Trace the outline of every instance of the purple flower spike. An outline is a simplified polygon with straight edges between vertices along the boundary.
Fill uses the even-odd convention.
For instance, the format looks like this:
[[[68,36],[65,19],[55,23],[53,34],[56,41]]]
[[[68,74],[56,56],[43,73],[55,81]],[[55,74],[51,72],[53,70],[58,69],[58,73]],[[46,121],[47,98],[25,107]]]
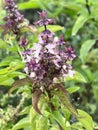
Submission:
[[[4,28],[4,33],[6,33],[10,31],[11,31],[15,34],[18,35],[20,30],[19,29],[19,24],[23,22],[24,20],[24,18],[22,14],[20,14],[14,1],[15,0],[5,0],[5,8],[7,12],[7,16],[4,18],[4,22],[5,20],[6,22],[3,28]]]
[[[32,79],[39,85],[44,87],[48,86],[53,83],[55,78],[60,80],[65,77],[66,79],[66,76],[73,76],[74,72],[72,69],[72,67],[69,63],[69,61],[71,61],[76,57],[74,53],[74,52],[71,47],[66,47],[66,41],[65,43],[64,38],[63,36],[59,37],[61,38],[55,37],[54,33],[47,29],[47,25],[53,22],[53,20],[51,19],[47,19],[46,17],[46,13],[47,12],[43,11],[42,12],[38,14],[40,14],[41,20],[36,23],[36,24],[40,26],[44,26],[45,28],[39,35],[38,39],[38,43],[36,43],[34,44],[32,52],[25,50],[24,53],[24,60],[26,64],[25,71],[29,76]],[[26,42],[24,38],[22,42],[24,43]]]

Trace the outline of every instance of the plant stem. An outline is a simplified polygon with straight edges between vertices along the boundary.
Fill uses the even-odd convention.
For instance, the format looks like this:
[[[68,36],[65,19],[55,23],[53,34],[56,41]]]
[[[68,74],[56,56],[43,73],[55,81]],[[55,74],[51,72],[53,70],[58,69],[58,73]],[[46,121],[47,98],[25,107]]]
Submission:
[[[86,7],[90,16],[91,13],[90,6],[89,7],[88,0],[86,0]]]

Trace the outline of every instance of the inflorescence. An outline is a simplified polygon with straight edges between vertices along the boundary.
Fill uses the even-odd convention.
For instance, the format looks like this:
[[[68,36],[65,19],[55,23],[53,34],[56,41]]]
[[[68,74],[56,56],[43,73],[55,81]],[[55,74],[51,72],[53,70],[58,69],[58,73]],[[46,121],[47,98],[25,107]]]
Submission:
[[[6,21],[5,26],[5,32],[7,32],[11,31],[15,34],[18,35],[19,33],[19,24],[23,22],[24,20],[24,16],[21,14],[19,12],[17,8],[17,6],[14,1],[15,0],[5,0],[5,8],[7,11],[7,17],[4,18],[5,23]]]
[[[61,79],[69,75],[72,76],[73,76],[74,72],[70,63],[76,56],[75,56],[74,52],[71,47],[67,47],[68,45],[69,44],[64,41],[64,37],[62,36],[59,38],[55,36],[55,34],[48,29],[47,30],[47,25],[52,24],[54,21],[54,19],[47,19],[45,10],[44,12],[43,10],[40,14],[39,12],[39,14],[41,18],[42,19],[35,23],[35,24],[39,26],[44,26],[44,29],[38,37],[38,43],[35,43],[33,49],[28,49],[27,46],[28,45],[25,37],[23,38],[21,43],[20,46],[24,48],[24,51],[22,53],[23,58],[24,56],[25,68],[24,70],[28,76],[41,86],[48,86],[56,81],[54,80],[57,79],[61,81]]]

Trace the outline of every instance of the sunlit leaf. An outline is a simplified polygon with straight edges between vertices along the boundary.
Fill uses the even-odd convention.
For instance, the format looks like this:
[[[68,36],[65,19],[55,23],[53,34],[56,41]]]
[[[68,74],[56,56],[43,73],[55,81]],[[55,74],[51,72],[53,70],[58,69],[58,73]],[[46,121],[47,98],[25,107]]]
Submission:
[[[77,123],[74,123],[68,127],[76,130],[84,130],[83,127],[83,125],[79,122],[75,122]]]
[[[36,130],[49,130],[48,121],[48,119],[46,117],[42,116],[40,116],[36,121]]]
[[[32,130],[36,130],[36,120],[38,116],[38,113],[33,109],[35,108],[31,107],[29,115],[30,117],[30,123],[32,126],[33,127]]]
[[[9,67],[3,68],[5,69],[0,69],[0,75],[9,74],[7,73],[12,73],[14,71],[24,67],[24,63],[20,62],[22,61],[16,60],[18,61],[12,62],[10,63]]]
[[[18,114],[21,115],[29,114],[31,106],[31,105],[26,107]]]
[[[18,130],[27,126],[31,126],[30,125],[29,117],[27,117],[22,119],[17,123],[16,123],[12,129],[13,130]]]
[[[67,82],[68,81],[72,80],[80,82],[82,82],[86,83],[87,82],[86,78],[80,73],[81,72],[75,71],[75,73],[73,77],[66,77]]]
[[[52,114],[53,118],[59,123],[64,130],[68,129],[66,127],[66,125],[65,118],[63,117],[59,111],[53,111]]]
[[[25,130],[33,130],[33,127],[32,126],[28,126],[23,129]]]
[[[14,60],[12,59],[18,59],[18,57],[16,56],[8,56],[4,58],[0,63],[0,67],[9,66],[9,64]],[[1,40],[0,42],[1,44]],[[3,44],[4,44],[4,43],[3,42]],[[6,44],[5,45],[6,47]],[[19,60],[17,60],[17,61],[18,61]]]
[[[93,122],[92,118],[89,114],[84,111],[78,109],[78,112],[81,117],[82,118],[78,118],[78,119],[83,125],[86,129],[87,130],[94,130],[93,127]]]
[[[4,43],[6,42],[1,39],[0,40],[0,49],[3,48],[3,49],[7,47],[6,43]]]
[[[11,86],[13,84],[14,80],[13,78],[8,78],[5,80],[0,82],[0,85],[9,86]]]
[[[19,11],[20,10],[29,9],[38,8],[39,6],[37,2],[35,1],[37,0],[32,0],[32,3],[31,1],[29,2],[23,2],[18,4]]]
[[[80,58],[83,63],[85,62],[86,58],[87,55],[89,51],[95,43],[96,40],[94,40],[96,39],[92,40],[91,39],[86,41],[82,44],[80,51]]]
[[[50,130],[59,130],[59,128],[53,127],[51,127]]]
[[[75,87],[71,87],[66,90],[70,93],[70,94],[75,92],[79,90],[81,88],[77,86],[73,86]]]
[[[0,83],[2,83],[3,81],[3,83],[7,81],[8,79],[12,79],[16,77],[23,76],[25,76],[25,74],[17,71],[14,71],[14,72],[1,75],[0,78]],[[13,83],[12,81],[10,84],[10,86],[12,82]],[[15,80],[13,80],[13,81],[14,81]]]
[[[27,32],[31,32],[33,33],[37,32],[37,28],[33,26],[24,26],[19,30],[23,33],[29,31]]]
[[[47,29],[48,29],[54,32],[59,31],[64,29],[64,27],[57,25],[47,25]],[[39,27],[38,30],[38,32],[40,32],[44,30],[44,27]]]
[[[80,5],[76,4],[74,3],[76,2],[67,2],[62,5],[69,9],[77,12],[80,11],[81,7]]]
[[[72,31],[72,35],[76,35],[76,34],[78,31],[84,24],[89,18],[87,15],[80,15],[77,19],[73,27]]]

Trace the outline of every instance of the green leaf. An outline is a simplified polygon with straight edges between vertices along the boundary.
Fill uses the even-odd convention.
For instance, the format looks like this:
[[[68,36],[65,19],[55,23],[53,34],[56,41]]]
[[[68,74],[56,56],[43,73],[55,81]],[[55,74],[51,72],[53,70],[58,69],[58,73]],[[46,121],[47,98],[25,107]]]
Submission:
[[[77,119],[83,124],[83,125],[86,129],[87,130],[93,130],[93,121],[91,116],[87,113],[83,111],[78,109],[78,112],[81,117]]]
[[[3,68],[5,69],[0,69],[0,75],[9,74],[16,70],[17,70],[24,67],[24,63],[20,62],[22,61],[16,60],[18,61],[12,62],[10,63],[9,67]]]
[[[1,39],[0,40],[0,49],[3,49],[7,47],[6,43]]]
[[[21,33],[28,32],[33,32],[33,33],[37,32],[37,28],[34,26],[29,25],[31,26],[28,25],[26,25],[20,28]]]
[[[63,104],[68,111],[73,115],[76,117],[78,117],[79,116],[77,111],[71,103],[70,100],[70,96],[67,90],[63,88],[65,87],[61,86],[61,84],[57,84],[55,85],[58,90],[55,94],[57,95],[61,103],[62,104]]]
[[[87,82],[91,82],[95,79],[94,78],[92,71],[88,68],[82,68],[81,73],[83,73],[85,76],[87,80]]]
[[[30,124],[32,125],[33,129],[31,130],[36,130],[36,122],[38,115],[38,113],[32,108],[34,107],[31,107],[29,115],[30,117]]]
[[[28,126],[23,129],[24,130],[33,130],[33,127],[32,126]]]
[[[49,130],[48,121],[48,119],[46,117],[42,116],[40,116],[39,119],[36,120],[36,130]]]
[[[84,130],[83,127],[83,125],[79,122],[75,122],[77,123],[74,123],[70,126],[68,127],[74,128],[71,130],[75,129],[73,130]]]
[[[0,85],[9,86],[10,86],[14,83],[14,79],[10,78],[7,78],[7,80],[3,81],[0,82]]]
[[[77,19],[72,29],[72,35],[76,35],[76,34],[78,31],[84,24],[89,18],[88,15],[80,15]]]
[[[94,82],[98,82],[98,70],[96,71],[95,72],[94,74],[93,72]]]
[[[71,81],[69,80],[74,80],[79,82],[83,82],[86,83],[87,82],[85,78],[82,74],[77,71],[75,71],[75,75],[72,77],[66,77],[66,79],[64,80]]]
[[[16,59],[18,58],[15,56],[7,56],[9,57],[5,57],[0,63],[0,67],[7,66],[14,60],[12,59]],[[1,40],[0,42],[1,44]],[[6,45],[6,47],[7,47],[7,46]],[[18,61],[19,60],[17,60],[17,61]]]
[[[80,11],[81,7],[79,4],[75,4],[75,2],[66,2],[65,4],[64,2],[62,6],[64,6],[69,9],[77,12],[78,11]]]
[[[86,61],[86,57],[89,51],[95,43],[97,41],[95,40],[90,40],[92,39],[85,41],[82,45],[80,51],[80,58],[83,63]]]
[[[65,106],[62,105],[61,107],[62,113],[63,113],[65,118],[66,118],[66,122],[70,120],[70,116],[71,116],[70,112],[66,109],[65,110]]]
[[[66,123],[65,119],[59,111],[54,111],[53,113],[52,111],[52,116],[61,126],[64,130],[66,130]]]
[[[98,79],[97,82],[95,82],[92,84],[94,97],[97,103],[98,103]]]
[[[93,48],[89,53],[87,56],[87,60],[86,61],[91,63],[94,64],[96,63],[97,65],[98,57],[98,48],[93,49],[95,48]]]
[[[50,130],[59,130],[59,128],[51,127]]]
[[[8,86],[12,85],[13,81],[14,82],[13,78],[15,77],[24,76],[25,74],[20,72],[14,71],[15,72],[5,74],[0,76],[0,84],[4,85],[4,84]]]
[[[53,32],[59,31],[63,29],[64,29],[64,27],[57,25],[47,25],[47,29],[51,30]],[[38,30],[39,33],[44,30],[44,27],[39,27]]]
[[[31,126],[30,125],[29,117],[27,117],[22,119],[16,124],[15,124],[13,128],[12,129],[12,130],[16,130],[27,127],[27,126]]]
[[[18,114],[21,115],[28,114],[30,110],[31,106],[31,105],[26,107]]]
[[[38,8],[39,7],[38,2],[35,1],[37,0],[33,0],[29,2],[23,2],[18,4],[18,6],[19,10],[30,9],[34,8]]]
[[[73,87],[71,87],[66,90],[70,93],[70,94],[75,92],[79,90],[81,88],[77,86]]]
[[[9,67],[9,71],[12,72],[16,70],[20,69],[24,67],[24,63],[22,61],[16,60],[15,62],[11,62],[10,66]]]
[[[75,0],[75,2],[81,4],[85,5],[86,3],[86,1],[84,0],[79,1],[81,0]],[[88,3],[89,5],[92,0],[89,0]]]

